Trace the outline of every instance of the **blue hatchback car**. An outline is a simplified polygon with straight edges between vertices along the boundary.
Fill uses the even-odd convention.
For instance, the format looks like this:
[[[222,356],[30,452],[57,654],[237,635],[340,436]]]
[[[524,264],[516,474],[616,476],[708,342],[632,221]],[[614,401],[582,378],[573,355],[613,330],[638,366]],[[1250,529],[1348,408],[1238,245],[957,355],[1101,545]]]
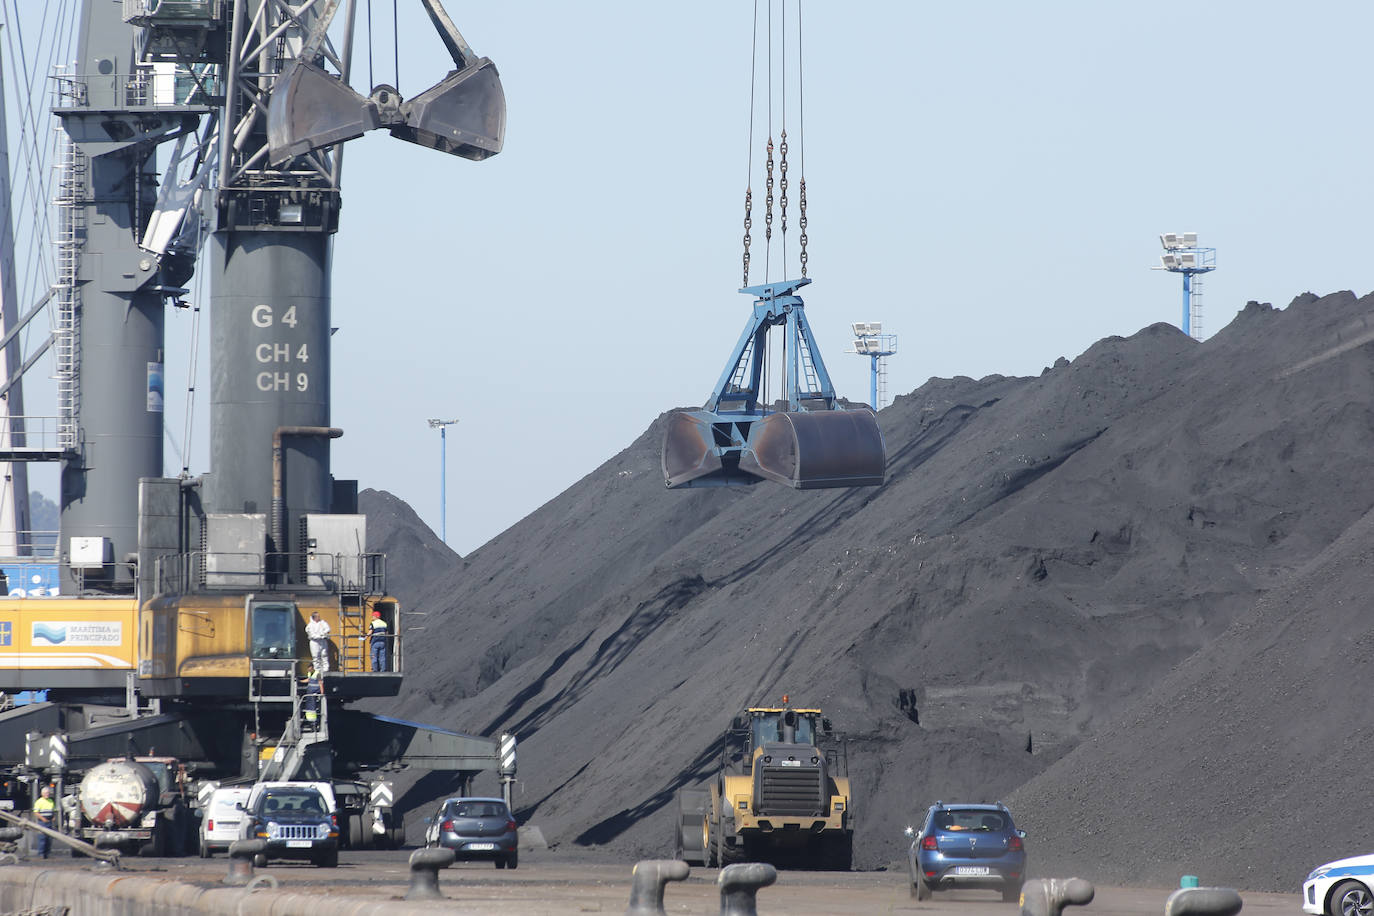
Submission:
[[[920,831],[908,826],[904,833],[912,839],[909,855],[911,894],[919,900],[929,899],[933,891],[957,888],[984,888],[1000,890],[1005,902],[1018,902],[1025,875],[1026,855],[1024,844],[1025,832],[1016,828],[1009,810],[1002,804],[947,804],[937,801],[928,811]]]

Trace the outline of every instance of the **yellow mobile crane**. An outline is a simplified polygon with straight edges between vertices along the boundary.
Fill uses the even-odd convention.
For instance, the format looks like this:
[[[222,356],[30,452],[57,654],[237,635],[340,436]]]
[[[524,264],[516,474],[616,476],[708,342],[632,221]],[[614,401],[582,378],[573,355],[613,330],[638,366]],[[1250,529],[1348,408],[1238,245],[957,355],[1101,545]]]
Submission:
[[[333,782],[341,838],[352,847],[399,845],[405,830],[389,775],[406,765],[452,773],[459,783],[492,768],[514,778],[514,739],[480,737],[362,712],[349,704],[399,694],[404,670],[405,609],[387,592],[384,554],[370,549],[356,482],[333,477],[329,444],[344,431],[331,425],[332,247],[342,201],[342,144],[372,129],[474,162],[500,153],[504,140],[506,101],[495,64],[473,52],[438,0],[419,0],[454,64],[441,82],[404,99],[397,86],[351,87],[355,2],[290,3],[272,0],[86,0],[76,24],[76,65],[53,79],[63,153],[55,200],[59,268],[51,292],[59,398],[52,435],[5,435],[0,462],[61,462],[61,516],[52,557],[34,557],[18,531],[0,532],[0,543],[26,548],[0,568],[17,574],[13,596],[0,601],[0,693],[37,692],[40,700],[0,712],[0,804],[31,799],[41,781],[58,789],[58,829],[70,832],[76,781],[112,758],[176,758],[199,801],[220,783],[304,779]],[[210,468],[202,475],[163,473],[165,308],[185,306],[194,271],[208,273],[211,325]],[[154,794],[146,760],[133,759],[108,791],[88,782],[81,803],[113,792],[126,820]],[[301,695],[301,682],[313,657],[322,669]],[[102,804],[86,820],[110,826]],[[316,611],[327,634],[305,630]],[[176,144],[165,161],[154,156],[161,143]]]

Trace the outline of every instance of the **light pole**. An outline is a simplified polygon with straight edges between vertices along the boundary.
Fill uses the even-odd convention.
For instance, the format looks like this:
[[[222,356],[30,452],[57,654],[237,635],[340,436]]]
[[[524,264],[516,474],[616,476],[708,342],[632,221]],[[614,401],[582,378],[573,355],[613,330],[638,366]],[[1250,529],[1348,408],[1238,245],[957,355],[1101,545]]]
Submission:
[[[881,322],[857,322],[852,324],[854,336],[853,348],[845,352],[869,356],[871,365],[871,378],[870,393],[872,409],[876,412],[881,409],[886,398],[886,357],[894,355],[897,349],[897,335],[883,332]]]
[[[430,428],[439,428],[441,437],[441,539],[447,545],[446,526],[446,427],[460,422],[456,419],[444,420],[431,418],[427,421]]]
[[[1202,275],[1215,269],[1215,248],[1198,247],[1197,232],[1161,234],[1160,241],[1166,253],[1160,257],[1161,263],[1151,268],[1183,274],[1183,291],[1181,331],[1198,341],[1202,339],[1201,315]]]

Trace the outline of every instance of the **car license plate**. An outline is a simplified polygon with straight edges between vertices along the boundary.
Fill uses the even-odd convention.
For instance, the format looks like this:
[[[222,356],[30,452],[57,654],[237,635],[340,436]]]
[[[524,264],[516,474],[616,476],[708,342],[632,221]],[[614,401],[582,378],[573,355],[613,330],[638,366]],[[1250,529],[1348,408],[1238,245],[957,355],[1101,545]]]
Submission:
[[[290,840],[285,843],[287,848],[310,848],[312,845],[311,841],[307,840]]]
[[[469,843],[466,848],[473,851],[491,851],[496,849],[496,843],[482,842],[484,843]]]
[[[954,869],[955,875],[978,876],[986,876],[990,874],[990,868],[987,866],[958,866]]]

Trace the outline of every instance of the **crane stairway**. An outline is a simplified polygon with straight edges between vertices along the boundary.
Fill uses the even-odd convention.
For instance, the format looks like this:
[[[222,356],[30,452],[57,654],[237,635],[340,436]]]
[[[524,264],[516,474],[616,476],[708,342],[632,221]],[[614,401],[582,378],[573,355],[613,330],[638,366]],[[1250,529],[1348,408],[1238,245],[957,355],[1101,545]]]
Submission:
[[[259,781],[318,780],[331,778],[333,754],[329,736],[327,698],[319,693],[302,695],[294,691],[292,713],[269,758],[263,765],[259,775]]]

